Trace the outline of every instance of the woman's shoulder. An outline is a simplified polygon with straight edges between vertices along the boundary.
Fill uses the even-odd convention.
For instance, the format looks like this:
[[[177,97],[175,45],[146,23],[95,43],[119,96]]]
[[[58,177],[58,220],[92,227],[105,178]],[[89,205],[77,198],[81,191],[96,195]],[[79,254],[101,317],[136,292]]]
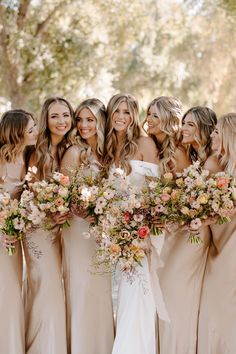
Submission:
[[[144,136],[141,136],[138,140],[137,142],[138,148],[139,151],[142,156],[142,159],[145,161],[153,163],[157,163],[158,161],[158,151],[155,143],[152,138]]]
[[[208,157],[203,166],[204,169],[210,171],[210,173],[215,173],[223,171],[223,169],[221,165],[220,166],[220,162],[216,155],[213,154]]]

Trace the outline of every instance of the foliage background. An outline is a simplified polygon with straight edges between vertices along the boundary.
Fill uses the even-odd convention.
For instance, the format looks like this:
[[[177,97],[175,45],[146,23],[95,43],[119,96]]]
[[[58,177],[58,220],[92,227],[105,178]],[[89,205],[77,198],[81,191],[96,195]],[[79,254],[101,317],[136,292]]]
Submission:
[[[43,100],[48,96],[61,95],[70,100],[74,106],[87,97],[96,96],[106,103],[111,95],[119,91],[130,92],[138,98],[143,109],[149,101],[160,95],[175,95],[181,99],[186,108],[199,104],[211,107],[219,114],[236,111],[236,1],[210,0],[134,0],[129,2],[125,0],[0,0],[0,110],[11,106],[26,108],[38,114]]]

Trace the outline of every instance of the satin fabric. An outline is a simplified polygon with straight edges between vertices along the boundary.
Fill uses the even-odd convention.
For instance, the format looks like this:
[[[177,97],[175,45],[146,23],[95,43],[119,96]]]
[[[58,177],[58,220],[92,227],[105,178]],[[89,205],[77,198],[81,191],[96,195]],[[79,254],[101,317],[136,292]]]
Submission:
[[[53,234],[42,229],[38,229],[31,234],[27,236],[27,241],[24,245],[27,274],[27,282],[25,288],[25,309],[26,331],[26,354],[67,354],[66,331],[65,303],[63,283],[62,282],[62,271],[61,244],[60,233]]]
[[[202,244],[192,244],[188,242],[189,231],[177,231],[171,234],[167,233],[162,250],[161,255],[165,267],[159,269],[160,284],[163,292],[163,296],[166,304],[170,319],[170,323],[165,322],[160,319],[158,326],[159,337],[158,350],[158,354],[196,354],[197,346],[197,335],[198,317],[202,285],[210,239],[210,231],[208,227],[202,227],[200,231],[200,236],[202,240]]]
[[[0,353],[5,354],[25,354],[25,346],[24,315],[22,293],[22,271],[23,267],[22,258],[22,252],[21,243],[16,244],[16,253],[11,256],[8,255],[2,245],[0,243]],[[0,185],[3,191],[7,191],[11,193],[22,184],[21,179],[23,164],[13,163],[0,165],[1,173],[1,181]]]
[[[169,320],[162,295],[157,274],[157,268],[162,265],[159,254],[161,248],[162,236],[158,237],[152,237],[148,239],[148,247],[150,251],[150,256],[145,257],[142,261],[142,267],[137,266],[135,277],[131,280],[123,273],[120,274],[120,282],[118,290],[117,325],[117,331],[112,354],[155,354],[157,345],[156,340],[156,328],[157,314],[162,317],[165,322]],[[156,164],[135,160],[131,160],[132,171],[130,175],[130,182],[141,187],[144,182],[145,176],[158,176],[160,172]]]
[[[232,354],[236,353],[236,259],[235,255],[236,245],[236,219],[234,215],[232,222],[222,225],[211,225],[212,237],[212,242],[210,247],[204,279],[199,318],[198,345],[198,354]]]
[[[94,274],[95,269],[92,265],[96,247],[95,239],[91,237],[88,239],[84,237],[83,233],[88,231],[89,225],[87,221],[76,216],[74,216],[70,223],[70,228],[63,230],[63,254],[64,276],[66,298],[67,322],[68,354],[111,354],[114,337],[113,310],[112,305],[111,275],[101,274]]]

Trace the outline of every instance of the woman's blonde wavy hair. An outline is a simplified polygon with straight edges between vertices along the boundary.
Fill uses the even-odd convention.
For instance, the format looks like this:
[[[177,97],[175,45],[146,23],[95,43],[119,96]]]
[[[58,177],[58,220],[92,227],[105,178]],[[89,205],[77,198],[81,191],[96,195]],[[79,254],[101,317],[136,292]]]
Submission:
[[[43,105],[40,118],[39,125],[39,133],[34,156],[34,162],[37,167],[38,171],[38,176],[40,179],[44,179],[54,170],[55,166],[54,159],[51,153],[51,135],[50,131],[48,127],[48,114],[49,110],[53,104],[58,103],[62,104],[68,107],[69,109],[72,121],[72,126],[69,132],[66,133],[62,140],[57,147],[57,158],[60,163],[65,152],[67,147],[69,147],[72,143],[69,137],[70,136],[70,132],[74,127],[75,125],[73,108],[67,100],[61,97],[51,97],[46,100]]]
[[[195,135],[195,140],[199,147],[198,152],[190,144],[187,148],[188,152],[190,158],[192,162],[199,160],[202,166],[207,158],[212,154],[211,145],[211,138],[210,136],[214,129],[217,123],[217,117],[215,112],[209,108],[200,106],[196,106],[191,108],[185,113],[182,120],[183,123],[187,115],[191,114],[192,117],[200,133]]]
[[[15,162],[17,157],[25,150],[24,140],[27,126],[31,117],[34,121],[34,119],[32,114],[26,111],[19,109],[11,110],[4,113],[0,121],[0,161],[3,163],[8,163]]]
[[[79,116],[80,112],[85,108],[89,109],[94,117],[96,118],[97,140],[97,153],[100,161],[102,161],[104,152],[104,138],[105,134],[106,114],[106,109],[104,104],[100,100],[95,98],[85,100],[80,103],[75,112],[75,121]],[[90,146],[85,139],[80,136],[76,128],[75,127],[76,134],[74,138],[73,137],[73,142],[79,147],[81,151],[80,156],[80,162],[86,165],[90,163],[92,158],[92,150]]]
[[[217,127],[218,132],[220,139],[220,145],[216,153],[220,161],[221,166],[223,167],[226,172],[235,176],[236,176],[236,113],[230,113],[225,115],[224,115],[218,120]]]
[[[124,169],[128,175],[132,169],[129,162],[135,155],[138,149],[137,142],[141,135],[141,128],[139,122],[139,107],[138,102],[135,97],[129,94],[120,93],[113,96],[110,100],[107,107],[107,113],[106,136],[106,143],[104,163],[108,171],[115,162],[116,158],[116,150],[118,143],[118,139],[117,134],[113,126],[113,116],[119,106],[122,102],[126,102],[130,114],[131,120],[130,124],[128,125],[125,137],[122,148],[120,153],[119,160],[120,167]]]
[[[175,156],[175,152],[180,142],[181,131],[182,105],[179,99],[169,96],[161,96],[152,100],[147,109],[147,114],[152,105],[156,107],[158,113],[158,117],[160,121],[159,129],[166,135],[163,142],[158,141],[157,137],[153,135],[149,134],[155,142],[158,149],[161,167],[163,172],[174,171],[176,166]],[[146,121],[145,119],[143,126],[145,125]]]

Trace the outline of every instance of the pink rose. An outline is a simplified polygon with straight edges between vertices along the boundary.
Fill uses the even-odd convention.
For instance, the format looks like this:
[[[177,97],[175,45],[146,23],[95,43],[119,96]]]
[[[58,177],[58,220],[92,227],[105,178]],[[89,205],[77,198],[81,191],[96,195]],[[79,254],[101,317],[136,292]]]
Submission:
[[[162,194],[161,196],[161,200],[165,202],[169,201],[171,197],[169,194]]]
[[[150,233],[150,228],[149,230],[148,226],[143,226],[138,229],[138,234],[140,238],[145,239]]]
[[[70,184],[70,180],[68,176],[62,175],[60,178],[60,182],[61,184],[66,186]]]
[[[223,188],[228,186],[228,182],[229,182],[228,178],[224,177],[219,177],[219,179],[218,177],[216,181],[217,183],[217,187],[219,188]]]
[[[123,216],[125,221],[128,222],[130,221],[130,214],[128,211],[124,213]]]

